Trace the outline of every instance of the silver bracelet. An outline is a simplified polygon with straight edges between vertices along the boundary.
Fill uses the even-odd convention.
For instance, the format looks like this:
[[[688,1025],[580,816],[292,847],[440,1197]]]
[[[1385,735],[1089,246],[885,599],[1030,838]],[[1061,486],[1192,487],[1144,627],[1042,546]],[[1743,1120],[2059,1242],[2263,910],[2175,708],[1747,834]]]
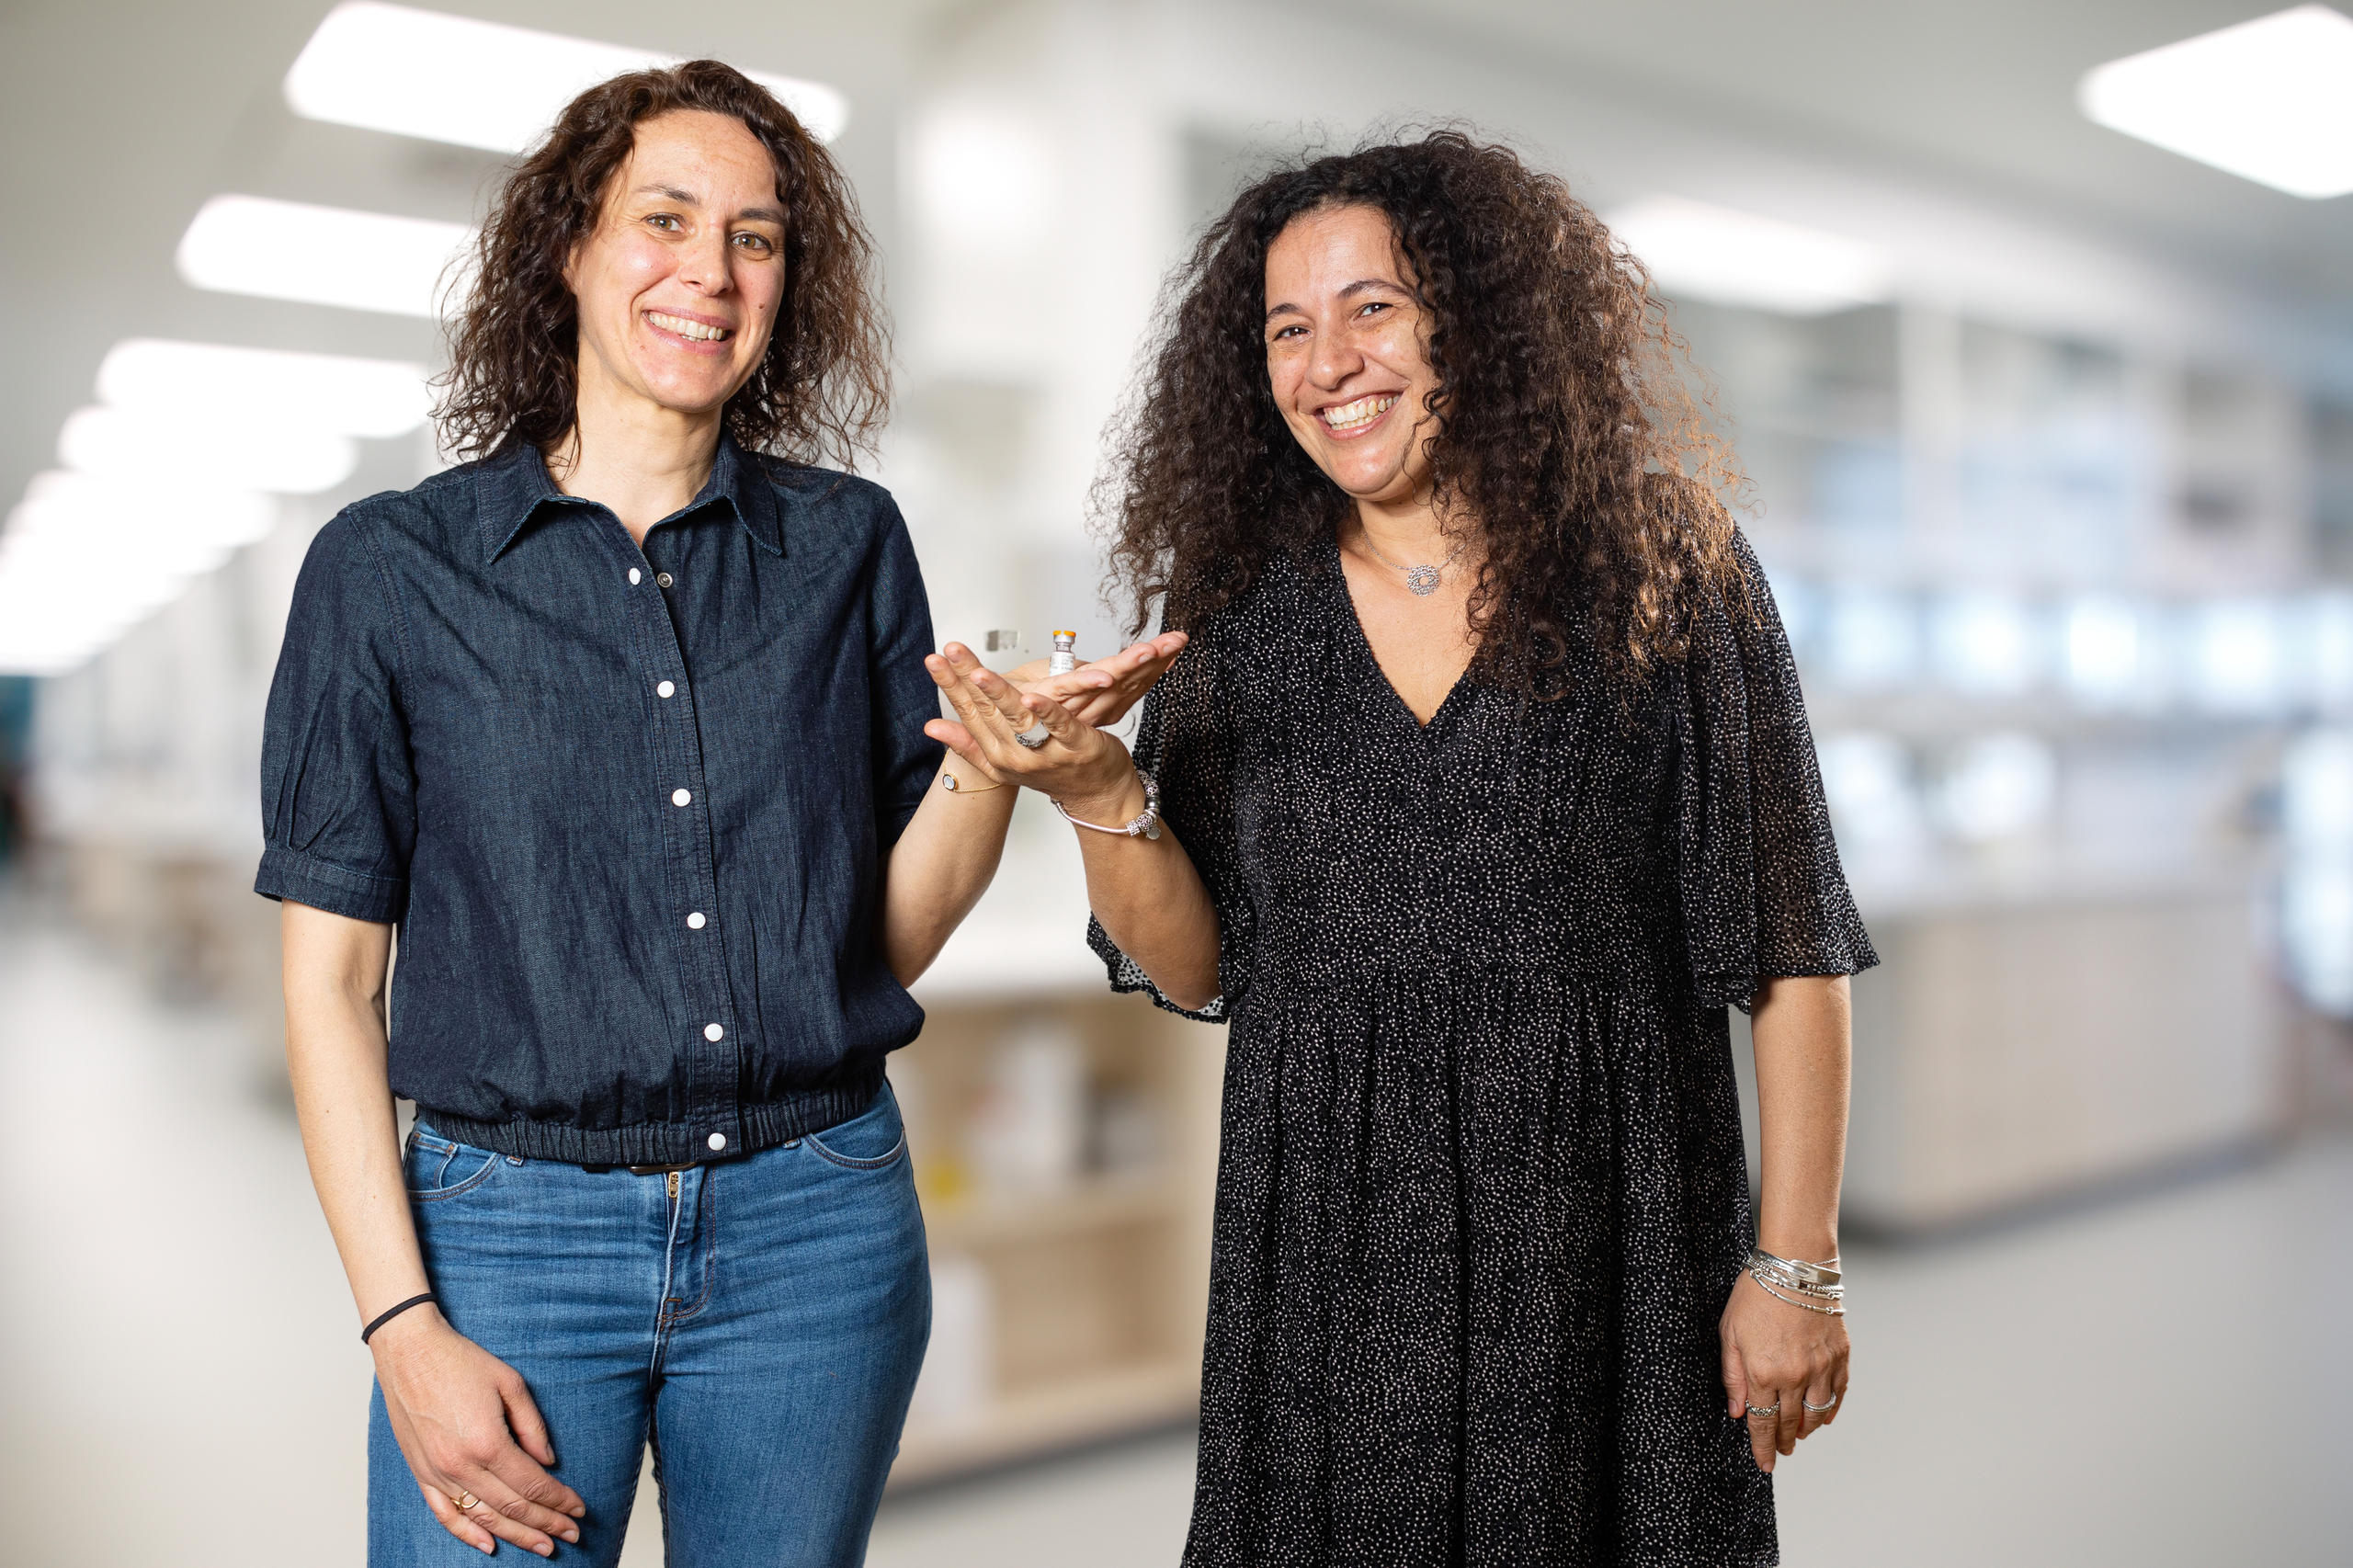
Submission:
[[[1742,1267],[1760,1282],[1811,1301],[1835,1303],[1842,1300],[1845,1293],[1844,1284],[1816,1284],[1798,1276],[1786,1267],[1786,1262],[1758,1249],[1752,1249]]]
[[[1847,1312],[1842,1303],[1835,1301],[1826,1305],[1784,1294],[1770,1282],[1762,1269],[1750,1269],[1749,1276],[1767,1292],[1788,1304],[1825,1315],[1845,1316]]]
[[[1146,795],[1146,804],[1142,812],[1122,826],[1108,826],[1089,823],[1072,816],[1059,800],[1050,798],[1051,804],[1064,821],[1074,826],[1102,833],[1128,836],[1140,836],[1157,841],[1162,835],[1158,809],[1158,793],[1156,781],[1139,768],[1137,775]]]
[[[1752,1259],[1745,1267],[1749,1272],[1769,1278],[1782,1289],[1817,1300],[1835,1301],[1844,1298],[1844,1286],[1818,1286],[1806,1284],[1787,1274]]]
[[[1802,1284],[1834,1288],[1841,1283],[1842,1275],[1835,1259],[1821,1264],[1783,1258],[1753,1245],[1749,1259],[1786,1275]]]

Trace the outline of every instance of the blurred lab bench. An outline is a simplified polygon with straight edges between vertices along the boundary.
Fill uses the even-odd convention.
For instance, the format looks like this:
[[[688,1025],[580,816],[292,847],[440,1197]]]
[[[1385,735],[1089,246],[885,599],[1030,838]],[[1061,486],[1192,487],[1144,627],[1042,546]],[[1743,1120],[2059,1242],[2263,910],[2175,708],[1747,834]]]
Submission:
[[[1855,982],[1854,1087],[1845,1209],[1855,1228],[1903,1234],[1940,1228],[2253,1146],[2282,1123],[2284,1006],[2264,945],[2263,895],[2270,881],[2258,865],[2224,863],[2120,874],[2047,867],[2032,873],[1858,885],[1859,899],[1884,965]]]

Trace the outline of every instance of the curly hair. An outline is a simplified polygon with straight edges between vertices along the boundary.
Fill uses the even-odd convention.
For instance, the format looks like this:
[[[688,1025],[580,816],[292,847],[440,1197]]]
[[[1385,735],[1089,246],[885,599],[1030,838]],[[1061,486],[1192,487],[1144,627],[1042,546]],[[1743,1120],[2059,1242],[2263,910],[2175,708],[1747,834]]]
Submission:
[[[1559,178],[1530,168],[1511,150],[1444,128],[1422,137],[1282,165],[1245,188],[1175,274],[1154,349],[1112,432],[1114,462],[1097,486],[1095,524],[1108,544],[1114,586],[1141,631],[1157,601],[1168,627],[1192,628],[1247,591],[1275,556],[1299,558],[1351,516],[1350,499],[1317,468],[1286,426],[1269,387],[1263,337],[1265,258],[1295,218],[1336,207],[1365,206],[1385,214],[1430,326],[1427,349],[1438,386],[1428,401],[1438,432],[1429,442],[1434,503],[1451,528],[1475,519],[1487,555],[1470,604],[1483,677],[1540,699],[1565,692],[1589,642],[1603,671],[1628,677],[1687,653],[1691,616],[1702,596],[1743,591],[1726,498],[1742,482],[1682,372],[1687,358],[1641,266]]]
[[[582,93],[564,108],[548,136],[509,173],[476,244],[474,291],[450,330],[452,361],[437,414],[445,445],[462,458],[486,455],[517,442],[550,449],[571,432],[575,416],[578,311],[563,272],[575,245],[599,221],[608,181],[630,156],[638,123],[676,110],[703,110],[737,119],[771,153],[787,220],[784,292],[762,363],[724,405],[725,428],[746,447],[807,463],[831,460],[847,468],[872,445],[889,405],[889,335],[870,278],[873,245],[847,182],[826,150],[770,92],[722,62],[699,59],[669,68],[623,74]]]

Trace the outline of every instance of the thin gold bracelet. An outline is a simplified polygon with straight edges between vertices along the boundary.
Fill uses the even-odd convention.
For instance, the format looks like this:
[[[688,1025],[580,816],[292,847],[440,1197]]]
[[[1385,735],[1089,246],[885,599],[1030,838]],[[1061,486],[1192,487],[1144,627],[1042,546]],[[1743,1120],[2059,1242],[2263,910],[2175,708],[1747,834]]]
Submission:
[[[943,770],[940,775],[940,787],[946,791],[951,793],[979,793],[1006,788],[1005,781],[1000,780],[995,783],[976,786],[964,783],[953,773]]]

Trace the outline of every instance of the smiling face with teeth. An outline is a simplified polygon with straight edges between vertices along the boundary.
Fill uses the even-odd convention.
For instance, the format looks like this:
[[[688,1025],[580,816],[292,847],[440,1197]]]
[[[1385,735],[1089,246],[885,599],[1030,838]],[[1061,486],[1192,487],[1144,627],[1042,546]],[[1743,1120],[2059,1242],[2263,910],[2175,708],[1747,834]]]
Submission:
[[[765,354],[784,290],[786,218],[774,158],[741,121],[722,114],[682,109],[639,122],[630,156],[609,180],[598,222],[574,247],[563,274],[577,303],[580,402],[698,421],[717,420],[727,401],[756,370]]]
[[[1429,479],[1428,443],[1436,429],[1427,402],[1439,384],[1427,353],[1428,321],[1386,215],[1370,207],[1348,205],[1307,211],[1286,226],[1267,251],[1265,343],[1270,390],[1293,436],[1321,470],[1360,505],[1384,507],[1412,506],[1424,496]]]

